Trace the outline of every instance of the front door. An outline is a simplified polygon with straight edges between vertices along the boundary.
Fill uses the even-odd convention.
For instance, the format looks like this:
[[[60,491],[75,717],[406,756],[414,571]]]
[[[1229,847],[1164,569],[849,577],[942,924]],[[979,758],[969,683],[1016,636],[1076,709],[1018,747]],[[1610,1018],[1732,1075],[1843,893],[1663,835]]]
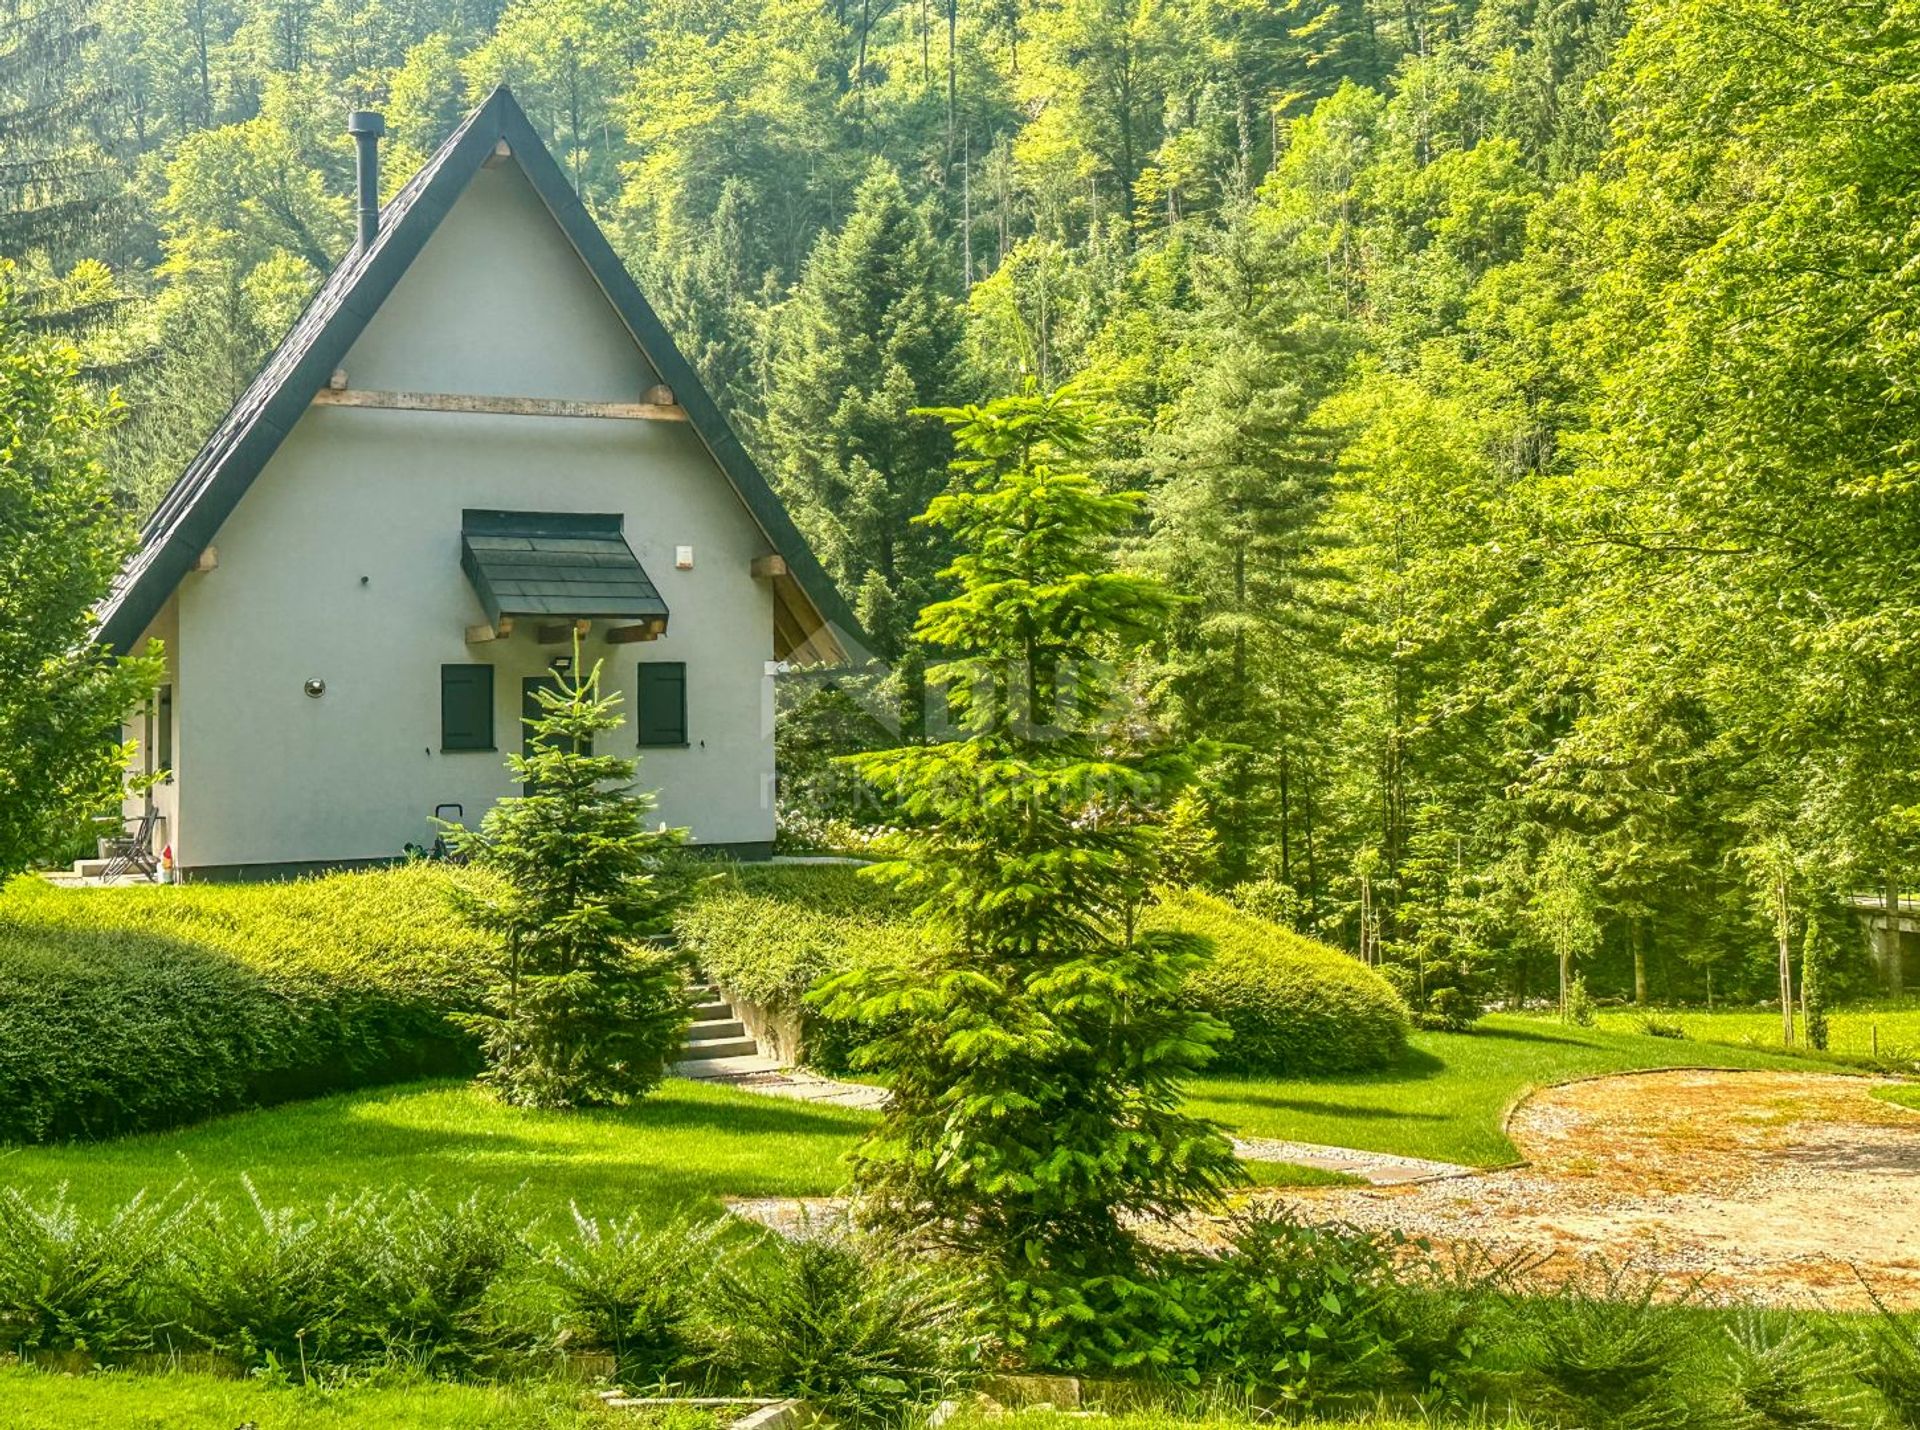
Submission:
[[[523,756],[532,756],[536,743],[532,727],[528,722],[538,719],[544,714],[537,692],[543,689],[557,694],[561,693],[561,683],[558,677],[550,674],[524,678],[522,706]],[[530,781],[523,785],[523,794],[530,795],[537,793],[534,783]],[[591,741],[580,753],[591,753]]]

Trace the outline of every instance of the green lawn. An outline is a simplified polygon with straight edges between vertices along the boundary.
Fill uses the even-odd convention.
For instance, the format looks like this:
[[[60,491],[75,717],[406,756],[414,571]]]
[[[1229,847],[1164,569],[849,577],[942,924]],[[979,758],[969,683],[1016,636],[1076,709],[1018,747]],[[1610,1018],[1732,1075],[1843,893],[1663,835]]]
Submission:
[[[644,1424],[625,1412],[609,1412],[587,1404],[587,1395],[578,1388],[553,1385],[501,1388],[433,1383],[358,1384],[334,1389],[285,1387],[192,1374],[135,1374],[55,1375],[0,1362],[0,1430],[66,1430],[81,1425],[110,1426],[118,1430],[184,1430],[190,1427],[224,1430],[247,1424],[262,1430],[327,1430],[372,1427],[391,1430],[564,1430]]]
[[[1683,1027],[1690,1040],[1711,1041],[1770,1049],[1780,1048],[1782,1030],[1779,1009],[1745,1007],[1708,1012],[1700,1009],[1607,1009],[1601,1012],[1599,1026],[1609,1031],[1638,1032],[1647,1016]],[[1873,1055],[1877,1044],[1879,1056],[1920,1062],[1920,1002],[1854,1004],[1828,1013],[1829,1053],[1863,1058]],[[1796,1025],[1796,1037],[1804,1032]]]
[[[1875,1095],[1898,1105],[1920,1111],[1920,1084],[1893,1087],[1878,1089]]]
[[[1408,1054],[1395,1067],[1376,1073],[1294,1080],[1202,1079],[1193,1086],[1193,1109],[1246,1134],[1354,1147],[1488,1167],[1516,1159],[1517,1151],[1500,1129],[1507,1109],[1528,1089],[1597,1074],[1680,1066],[1833,1070],[1833,1066],[1742,1047],[1654,1038],[1635,1033],[1569,1028],[1538,1018],[1494,1014],[1469,1034],[1416,1033]]]
[[[469,1084],[435,1082],[353,1093],[218,1119],[186,1129],[92,1144],[0,1149],[0,1182],[38,1191],[66,1183],[75,1199],[95,1208],[116,1204],[142,1188],[163,1190],[189,1178],[222,1200],[243,1197],[242,1173],[274,1204],[316,1201],[333,1192],[402,1185],[427,1188],[452,1200],[478,1188],[503,1193],[519,1190],[529,1219],[564,1214],[569,1199],[602,1216],[639,1206],[664,1218],[683,1208],[714,1208],[720,1195],[791,1196],[831,1194],[846,1180],[841,1160],[870,1116],[676,1080],[633,1109],[557,1114],[511,1110]]]

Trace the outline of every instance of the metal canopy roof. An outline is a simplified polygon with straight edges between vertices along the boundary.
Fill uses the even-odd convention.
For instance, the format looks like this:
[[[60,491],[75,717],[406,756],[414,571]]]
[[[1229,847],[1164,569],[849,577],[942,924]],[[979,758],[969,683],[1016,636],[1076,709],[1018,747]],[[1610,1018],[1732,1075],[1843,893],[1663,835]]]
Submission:
[[[620,515],[470,510],[462,512],[462,566],[490,622],[497,625],[503,616],[630,619],[658,618],[663,628],[669,609],[624,538]]]

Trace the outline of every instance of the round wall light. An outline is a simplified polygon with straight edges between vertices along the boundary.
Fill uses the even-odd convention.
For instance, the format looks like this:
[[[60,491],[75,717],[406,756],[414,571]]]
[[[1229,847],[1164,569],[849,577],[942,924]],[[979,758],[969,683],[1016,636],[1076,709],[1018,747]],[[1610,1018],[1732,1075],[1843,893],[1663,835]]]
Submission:
[[[318,678],[310,678],[305,681],[303,688],[305,693],[308,697],[317,699],[324,695],[326,688],[325,680]]]

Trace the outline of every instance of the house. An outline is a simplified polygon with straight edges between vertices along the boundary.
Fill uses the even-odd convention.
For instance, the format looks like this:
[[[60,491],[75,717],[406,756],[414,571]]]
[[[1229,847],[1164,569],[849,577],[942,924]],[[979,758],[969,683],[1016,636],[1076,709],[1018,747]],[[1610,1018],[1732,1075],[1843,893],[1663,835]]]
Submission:
[[[779,664],[846,660],[858,627],[776,498],[505,87],[484,102],[383,210],[377,203],[378,114],[351,117],[360,156],[359,241],[144,527],[141,545],[103,609],[102,642],[121,652],[164,641],[167,683],[132,726],[150,768],[171,771],[150,797],[181,878],[256,877],[387,860],[431,837],[434,808],[459,804],[468,823],[515,789],[502,758],[524,740],[523,713],[574,652],[621,695],[627,723],[612,737],[643,757],[641,784],[660,790],[659,815],[703,845],[763,857],[774,839],[773,679]]]

